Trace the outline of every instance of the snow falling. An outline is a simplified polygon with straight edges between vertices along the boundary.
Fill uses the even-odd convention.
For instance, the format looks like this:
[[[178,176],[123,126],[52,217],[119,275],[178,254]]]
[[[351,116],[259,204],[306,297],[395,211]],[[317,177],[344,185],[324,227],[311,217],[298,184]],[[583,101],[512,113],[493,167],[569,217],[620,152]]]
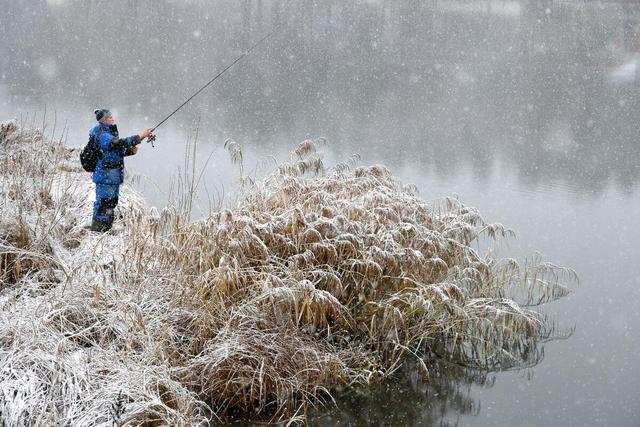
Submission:
[[[0,329],[0,424],[5,425],[103,425],[289,421],[322,425],[637,425],[640,419],[637,330],[640,326],[639,230],[640,6],[634,1],[524,0],[323,0],[142,0],[138,1],[0,0],[0,145],[0,305],[4,321]],[[77,155],[95,121],[94,109],[109,108],[123,138],[154,126],[223,69],[274,30],[266,40],[156,130],[157,140],[125,159],[125,181],[113,235],[102,238],[89,233],[94,192],[90,174],[78,171]],[[466,351],[479,351],[460,328],[457,338],[412,320],[401,304],[428,301],[442,319],[482,317],[525,334],[504,343],[514,362],[469,366]],[[291,307],[292,341],[311,351],[276,374],[270,363],[293,348],[251,320],[258,311],[270,325],[273,312],[261,311],[266,297],[279,309]],[[212,399],[205,392],[250,372],[263,372],[252,390],[236,389],[246,400]],[[248,288],[205,312],[196,308],[213,282]],[[351,281],[360,267],[368,278],[375,262],[384,272],[366,292]],[[375,248],[406,257],[406,268],[385,270]],[[163,270],[170,254],[188,257],[188,276]],[[404,243],[426,256],[433,270],[429,275],[412,263],[416,254],[398,249]],[[236,239],[221,259],[208,239],[225,235]],[[409,296],[397,277],[435,287]],[[544,270],[547,287],[535,287],[520,273]],[[441,239],[453,239],[465,249],[447,259]],[[127,251],[135,251],[138,280],[126,268]],[[326,288],[329,266],[343,287]],[[402,318],[406,334],[395,336],[390,325]],[[173,297],[172,279],[183,289],[179,305]],[[230,355],[247,363],[225,371]],[[319,375],[293,375],[307,369],[311,359]],[[36,397],[55,396],[47,407],[35,405]],[[337,236],[325,235],[326,221],[341,230]],[[431,212],[433,229],[426,226],[420,209]],[[302,401],[325,404],[296,412]],[[179,336],[190,342],[188,350],[172,344]],[[168,236],[150,238],[155,223]],[[207,366],[200,378],[189,373],[194,366]],[[131,237],[148,233],[148,247]],[[250,241],[254,259],[239,249]],[[519,305],[498,306],[499,295]],[[326,259],[317,254],[319,244],[332,255]],[[328,317],[309,315],[311,305]],[[16,317],[17,306],[32,317]],[[251,245],[264,240],[267,252]],[[69,381],[56,386],[54,374]],[[233,333],[254,330],[253,338]],[[462,363],[447,363],[445,353]]]

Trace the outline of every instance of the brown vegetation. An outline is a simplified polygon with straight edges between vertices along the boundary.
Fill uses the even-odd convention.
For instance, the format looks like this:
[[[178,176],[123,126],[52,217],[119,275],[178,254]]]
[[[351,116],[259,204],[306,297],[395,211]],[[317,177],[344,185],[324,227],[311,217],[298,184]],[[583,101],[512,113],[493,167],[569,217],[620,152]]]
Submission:
[[[305,141],[259,186],[254,186],[239,207],[191,223],[185,213],[172,208],[147,211],[126,186],[120,209],[126,219],[115,225],[124,230],[115,236],[90,234],[81,228],[90,214],[88,178],[64,166],[72,154],[61,145],[40,139],[36,142],[56,154],[45,161],[16,138],[38,139],[38,132],[24,132],[9,123],[0,132],[0,162],[14,169],[2,168],[0,235],[1,239],[0,313],[0,408],[10,426],[42,423],[84,425],[103,423],[162,425],[192,425],[237,411],[286,417],[293,415],[301,403],[329,399],[335,386],[370,383],[394,372],[407,359],[425,355],[476,368],[494,370],[527,364],[539,357],[538,343],[549,334],[544,318],[507,298],[520,290],[530,302],[541,303],[567,293],[557,281],[565,270],[541,263],[522,269],[515,262],[480,255],[471,245],[483,236],[493,238],[509,234],[500,224],[486,224],[476,210],[451,199],[430,207],[396,179],[384,166],[360,167],[351,172],[345,164],[326,173],[312,141]],[[428,378],[427,364],[419,362]],[[37,202],[43,191],[50,196]]]

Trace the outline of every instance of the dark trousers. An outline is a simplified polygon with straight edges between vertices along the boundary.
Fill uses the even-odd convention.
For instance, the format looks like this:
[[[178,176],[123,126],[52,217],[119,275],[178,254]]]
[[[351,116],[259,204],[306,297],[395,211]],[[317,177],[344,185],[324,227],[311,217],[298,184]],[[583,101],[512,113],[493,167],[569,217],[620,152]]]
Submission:
[[[118,203],[119,189],[120,185],[96,184],[96,197],[93,212],[93,222],[106,230],[110,229],[114,220],[114,211]]]

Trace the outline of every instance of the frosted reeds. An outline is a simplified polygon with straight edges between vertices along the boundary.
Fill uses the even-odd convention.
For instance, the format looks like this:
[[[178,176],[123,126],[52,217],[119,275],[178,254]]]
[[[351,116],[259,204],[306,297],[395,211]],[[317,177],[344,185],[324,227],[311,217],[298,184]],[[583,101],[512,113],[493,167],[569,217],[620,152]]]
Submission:
[[[510,234],[502,225],[485,223],[478,211],[451,199],[436,207],[426,204],[382,166],[325,169],[312,141],[305,141],[264,182],[257,184],[238,207],[195,222],[189,221],[189,214],[174,208],[146,211],[137,195],[125,186],[119,210],[125,217],[115,223],[116,234],[94,235],[81,227],[90,220],[91,183],[73,164],[75,154],[58,142],[47,141],[36,131],[25,131],[8,122],[0,131],[0,161],[3,165],[0,192],[0,305],[0,409],[9,425],[59,424],[88,425],[102,424],[193,425],[238,412],[292,417],[301,403],[329,401],[336,386],[370,383],[397,370],[409,358],[442,358],[462,366],[492,370],[507,369],[530,363],[549,329],[543,317],[523,305],[543,303],[567,293],[559,280],[563,270],[547,263],[521,267],[513,260],[501,260],[479,254],[473,247],[475,240]],[[428,363],[420,363],[426,376]],[[54,154],[43,158],[43,150]]]

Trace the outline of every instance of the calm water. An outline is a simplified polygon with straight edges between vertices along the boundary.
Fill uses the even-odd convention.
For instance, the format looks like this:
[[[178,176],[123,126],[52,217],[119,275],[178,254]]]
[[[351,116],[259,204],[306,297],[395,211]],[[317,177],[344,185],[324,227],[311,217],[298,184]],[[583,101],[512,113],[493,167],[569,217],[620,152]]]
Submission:
[[[235,203],[238,173],[222,146],[228,137],[242,143],[247,170],[273,156],[282,159],[296,143],[306,138],[326,137],[328,144],[322,149],[328,165],[360,153],[359,164],[383,163],[405,182],[415,184],[426,201],[456,194],[465,203],[477,207],[488,222],[500,222],[515,230],[518,238],[500,246],[500,254],[521,260],[539,251],[545,260],[576,269],[581,281],[570,296],[543,307],[563,327],[576,330],[568,339],[546,343],[544,360],[533,368],[501,373],[464,372],[454,367],[440,368],[445,374],[424,385],[412,370],[371,390],[346,391],[337,397],[338,408],[319,412],[313,422],[322,425],[585,425],[640,426],[640,313],[640,248],[640,148],[638,143],[640,88],[638,65],[640,6],[632,4],[541,1],[457,2],[312,2],[284,11],[278,2],[195,2],[165,2],[134,19],[147,2],[115,1],[106,21],[121,22],[123,31],[109,35],[111,49],[106,57],[95,47],[107,34],[82,32],[82,19],[95,13],[89,4],[72,8],[69,2],[4,2],[10,21],[0,17],[1,45],[0,115],[40,123],[45,104],[51,133],[55,114],[58,134],[66,121],[68,145],[82,145],[92,124],[92,108],[106,106],[114,110],[122,135],[152,126],[250,42],[266,32],[274,22],[287,22],[286,29],[158,131],[156,149],[146,145],[126,166],[151,205],[163,206],[169,198],[171,182],[185,170],[184,154],[193,144],[198,127],[196,169],[205,168],[198,213]],[[19,23],[39,23],[38,30]]]
[[[629,194],[610,187],[597,194],[585,194],[568,185],[549,184],[534,187],[523,185],[511,171],[496,167],[482,184],[469,170],[447,180],[415,169],[405,169],[402,174],[416,182],[426,196],[445,194],[454,191],[463,200],[479,208],[486,218],[507,224],[517,231],[517,239],[500,253],[521,256],[538,251],[548,260],[575,268],[580,275],[581,283],[570,296],[546,306],[544,311],[557,317],[566,328],[575,325],[575,332],[569,339],[546,344],[544,361],[532,369],[495,374],[474,384],[469,376],[455,384],[457,389],[447,382],[430,387],[405,378],[369,396],[351,396],[345,403],[348,409],[334,412],[323,424],[330,425],[337,419],[375,425],[378,418],[388,425],[427,425],[442,422],[463,425],[593,425],[636,426],[640,424],[639,361],[640,343],[636,337],[639,325],[640,273],[637,242],[640,237],[640,198],[637,193]],[[352,404],[362,405],[363,410],[354,411]]]

